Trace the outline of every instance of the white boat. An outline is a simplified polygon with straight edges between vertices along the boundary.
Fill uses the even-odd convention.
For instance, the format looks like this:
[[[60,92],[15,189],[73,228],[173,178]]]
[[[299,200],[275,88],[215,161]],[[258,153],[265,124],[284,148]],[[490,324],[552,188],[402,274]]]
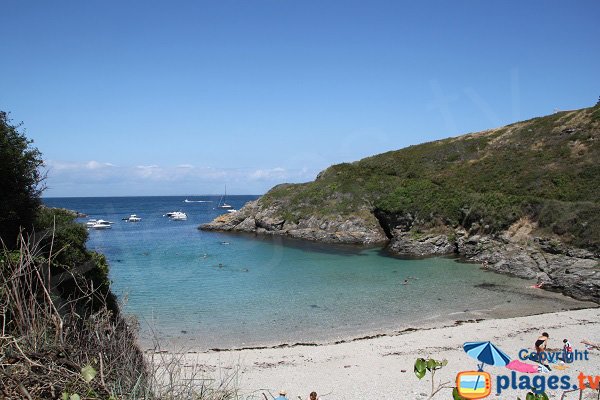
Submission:
[[[229,210],[225,210],[229,213],[234,213],[238,211],[239,210],[233,209],[227,209]]]
[[[227,194],[226,193],[226,184],[224,193],[221,197],[217,206],[217,208],[225,209],[229,209],[233,207],[225,202]]]
[[[97,220],[95,219],[89,219],[86,223],[86,225],[88,228],[91,227],[97,223]]]
[[[97,220],[95,224],[91,226],[91,228],[99,230],[106,229],[112,229],[111,222],[103,220],[99,219],[101,220]]]
[[[187,220],[187,214],[181,211],[172,211],[174,212],[169,212],[163,215],[168,217],[172,220],[178,220],[180,221]]]
[[[176,221],[183,221],[187,220],[187,214],[183,212],[179,211],[178,212],[168,213],[173,215],[170,215],[170,219]]]
[[[133,214],[125,220],[127,220],[129,222],[140,222],[141,220],[142,219],[135,214]]]

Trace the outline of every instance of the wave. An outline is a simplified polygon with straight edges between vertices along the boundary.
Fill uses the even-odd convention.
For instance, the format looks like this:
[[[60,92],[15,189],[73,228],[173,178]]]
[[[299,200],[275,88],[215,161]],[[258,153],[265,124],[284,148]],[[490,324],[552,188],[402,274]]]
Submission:
[[[191,200],[185,199],[184,202],[187,203],[210,203],[214,201],[197,200]]]

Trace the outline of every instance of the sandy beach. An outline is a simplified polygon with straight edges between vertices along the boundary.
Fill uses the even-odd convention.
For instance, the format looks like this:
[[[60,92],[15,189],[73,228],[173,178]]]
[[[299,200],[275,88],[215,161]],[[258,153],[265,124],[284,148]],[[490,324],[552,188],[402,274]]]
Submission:
[[[569,339],[575,350],[587,350],[580,340],[600,341],[600,308],[591,308],[515,318],[487,320],[431,329],[421,329],[398,334],[358,340],[343,343],[312,346],[301,345],[275,348],[200,352],[190,349],[159,354],[153,357],[175,357],[182,360],[187,374],[218,379],[231,375],[245,398],[272,399],[281,388],[287,390],[289,399],[305,399],[311,391],[316,391],[323,400],[372,398],[387,399],[427,399],[431,390],[430,375],[420,380],[413,373],[415,358],[448,359],[448,365],[437,371],[434,382],[454,382],[457,372],[477,369],[477,362],[463,351],[462,344],[468,341],[491,341],[513,359],[517,359],[520,349],[533,349],[533,343],[544,330],[550,334],[548,349],[561,349],[563,338]],[[588,350],[588,360],[579,360],[567,365],[565,370],[552,369],[551,374],[543,374],[548,378],[553,374],[559,376],[569,375],[571,382],[576,384],[580,372],[593,376],[600,375],[600,350]],[[484,369],[492,375],[492,393],[488,398],[507,399],[525,398],[526,390],[505,389],[497,395],[497,375],[510,376],[511,372],[504,367],[488,366]],[[564,390],[547,389],[546,393],[552,398],[560,399]],[[452,398],[451,389],[443,389],[435,398]],[[583,398],[596,399],[598,394],[586,389]],[[577,399],[579,392],[567,394],[566,399]],[[534,378],[534,374],[516,374]]]

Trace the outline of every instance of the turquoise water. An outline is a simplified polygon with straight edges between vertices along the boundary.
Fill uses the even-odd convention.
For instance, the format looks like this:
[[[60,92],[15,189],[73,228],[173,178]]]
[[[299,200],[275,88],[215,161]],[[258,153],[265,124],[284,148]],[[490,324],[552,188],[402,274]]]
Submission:
[[[215,209],[219,197],[195,196],[194,200],[213,201],[201,203],[183,203],[185,197],[79,198],[45,199],[46,204],[69,208],[115,222],[113,229],[104,231],[90,230],[88,247],[105,254],[110,262],[113,290],[125,304],[125,311],[139,317],[143,337],[148,337],[150,329],[161,337],[186,340],[201,348],[246,346],[298,342],[328,341],[379,332],[387,332],[410,326],[458,319],[516,315],[548,308],[571,307],[569,300],[527,288],[529,282],[481,270],[477,265],[460,263],[448,258],[409,260],[388,257],[378,249],[361,249],[354,247],[334,247],[296,241],[199,231],[196,227],[222,213]],[[188,221],[172,221],[162,215],[177,210],[188,212]],[[227,201],[237,208],[255,197],[233,196]],[[138,224],[120,220],[134,212],[143,219]]]

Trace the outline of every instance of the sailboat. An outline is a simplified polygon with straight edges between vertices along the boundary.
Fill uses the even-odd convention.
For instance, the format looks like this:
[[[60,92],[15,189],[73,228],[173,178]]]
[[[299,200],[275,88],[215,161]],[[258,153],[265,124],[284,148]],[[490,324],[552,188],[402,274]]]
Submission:
[[[226,184],[225,186],[225,191],[220,200],[219,201],[217,208],[225,209],[229,209],[233,207],[224,201],[226,198]]]

